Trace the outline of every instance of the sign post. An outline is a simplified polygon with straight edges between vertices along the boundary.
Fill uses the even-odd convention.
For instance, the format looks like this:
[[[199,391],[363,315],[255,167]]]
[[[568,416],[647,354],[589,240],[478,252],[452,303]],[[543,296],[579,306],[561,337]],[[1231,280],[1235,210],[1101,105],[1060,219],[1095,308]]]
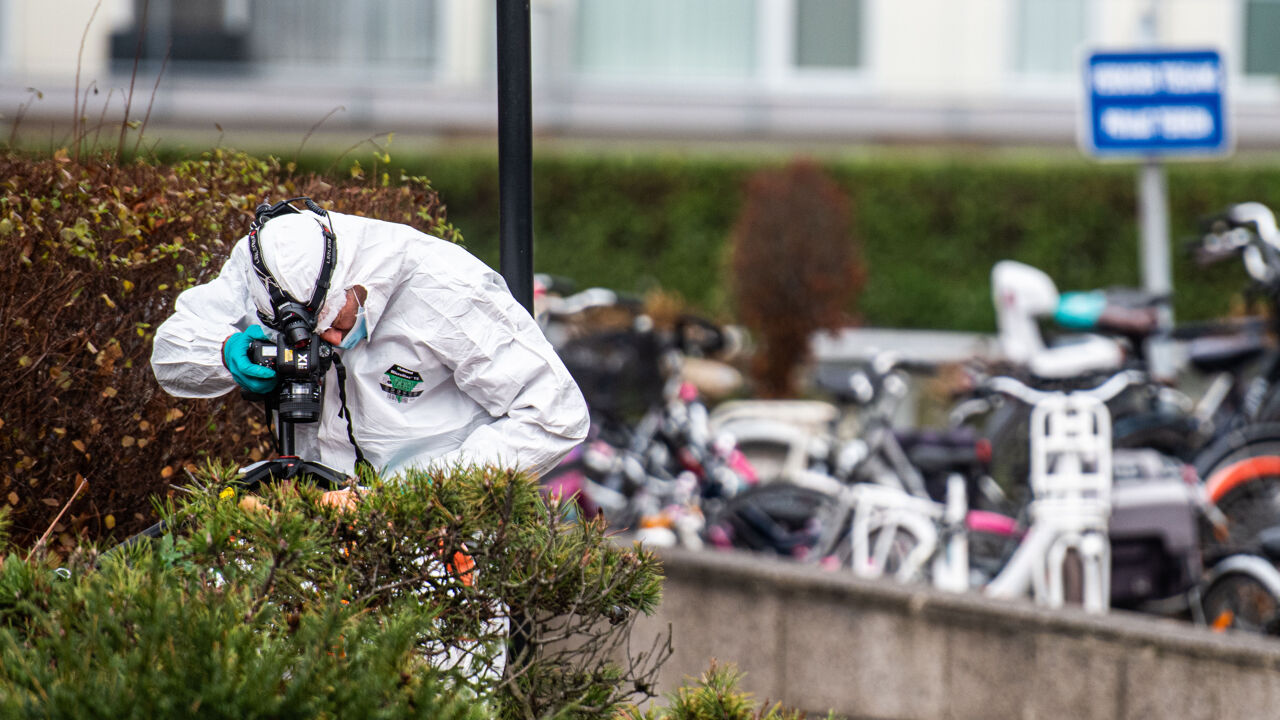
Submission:
[[[1138,184],[1142,279],[1145,290],[1162,296],[1172,293],[1167,187],[1162,160],[1172,157],[1210,157],[1228,154],[1231,149],[1224,100],[1226,78],[1220,54],[1215,50],[1178,50],[1146,49],[1134,51],[1100,51],[1089,54],[1084,69],[1085,109],[1080,122],[1080,143],[1084,152],[1099,158],[1142,160]],[[1172,375],[1172,364],[1162,347],[1151,347],[1152,371],[1161,376]],[[1164,304],[1162,320],[1166,328],[1173,324],[1172,302]]]

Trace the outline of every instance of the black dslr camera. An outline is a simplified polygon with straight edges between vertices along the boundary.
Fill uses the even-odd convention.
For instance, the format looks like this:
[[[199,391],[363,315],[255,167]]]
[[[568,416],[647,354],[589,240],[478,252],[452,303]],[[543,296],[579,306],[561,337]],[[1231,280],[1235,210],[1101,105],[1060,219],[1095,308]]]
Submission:
[[[251,362],[275,370],[280,379],[275,394],[275,404],[281,421],[296,423],[317,422],[320,418],[322,399],[322,381],[333,360],[333,347],[309,331],[299,346],[293,346],[288,342],[286,333],[281,332],[276,340],[253,340],[249,352]]]

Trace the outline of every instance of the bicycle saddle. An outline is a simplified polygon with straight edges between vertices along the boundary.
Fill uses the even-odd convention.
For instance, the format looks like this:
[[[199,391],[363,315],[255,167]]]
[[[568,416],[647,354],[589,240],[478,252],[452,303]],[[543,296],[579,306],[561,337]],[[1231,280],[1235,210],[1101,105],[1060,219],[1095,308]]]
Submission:
[[[1249,333],[1242,334],[1203,337],[1192,339],[1186,346],[1189,363],[1200,372],[1211,373],[1233,370],[1254,360],[1264,353],[1269,345],[1265,338],[1260,335]]]

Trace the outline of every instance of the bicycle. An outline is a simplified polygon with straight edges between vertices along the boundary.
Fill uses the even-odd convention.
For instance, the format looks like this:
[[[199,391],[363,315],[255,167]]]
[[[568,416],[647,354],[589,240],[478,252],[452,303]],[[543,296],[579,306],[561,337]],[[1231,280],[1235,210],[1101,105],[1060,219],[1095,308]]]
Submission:
[[[586,397],[593,418],[589,439],[541,479],[546,493],[572,499],[587,517],[602,516],[613,529],[634,534],[649,544],[701,547],[705,512],[715,512],[717,505],[757,480],[755,472],[728,434],[711,431],[707,408],[696,388],[680,376],[684,357],[712,355],[726,347],[726,336],[719,326],[695,315],[679,315],[670,329],[657,328],[638,302],[626,300],[607,290],[593,288],[547,304],[543,321],[559,340],[558,351]],[[584,314],[611,314],[610,324],[603,328],[584,322]]]
[[[895,410],[907,394],[907,381],[897,355],[881,352],[865,367],[844,375],[819,375],[817,380],[847,412],[833,409],[817,433],[776,420],[747,415],[737,418],[721,415],[717,426],[732,433],[754,464],[760,452],[786,457],[782,472],[730,499],[723,512],[709,523],[718,544],[821,562],[836,553],[841,538],[847,533],[848,488],[875,485],[899,490],[924,502],[941,502],[949,476],[964,477],[967,493],[976,502],[967,519],[978,530],[988,530],[998,536],[1009,527],[1003,513],[1008,509],[1007,500],[989,479],[986,469],[990,446],[970,430],[939,432],[900,429],[894,423]]]
[[[884,486],[859,485],[850,489],[853,518],[849,535],[851,570],[860,577],[875,578],[890,572],[899,580],[926,580],[943,590],[964,591],[976,584],[991,598],[1016,598],[1030,593],[1039,604],[1059,608],[1069,599],[1068,557],[1076,564],[1078,593],[1086,611],[1103,613],[1110,605],[1110,544],[1106,534],[1111,502],[1112,465],[1110,415],[1103,402],[1131,380],[1119,375],[1090,392],[1069,393],[1036,391],[1010,378],[994,378],[991,384],[999,391],[1032,400],[1030,498],[1025,514],[1030,521],[1005,563],[991,576],[972,573],[968,555],[967,502],[963,479],[950,477],[945,503],[927,501]]]
[[[1110,448],[1110,429],[1104,400],[1132,378],[1120,374],[1086,394],[1038,391],[1010,378],[992,378],[992,389],[1033,404],[1031,440],[1032,470],[1030,480],[1033,497],[1026,511],[1031,523],[1001,567],[994,573],[973,572],[967,557],[968,529],[963,521],[963,483],[952,478],[946,504],[930,503],[887,487],[857,486],[850,543],[853,571],[864,577],[892,576],[901,580],[925,580],[944,590],[962,590],[974,584],[990,597],[1009,598],[1030,594],[1041,604],[1057,608],[1074,594],[1088,611],[1101,612],[1114,605],[1117,596],[1112,584],[1120,565],[1112,555],[1115,528],[1107,528],[1121,486],[1112,482],[1118,450]],[[1270,534],[1271,547],[1204,558],[1210,569],[1200,577],[1190,578],[1174,599],[1156,599],[1140,609],[1183,617],[1218,630],[1231,628],[1270,633],[1280,632],[1280,575],[1273,562],[1280,554],[1279,528]],[[1199,500],[1198,506],[1210,512],[1213,508],[1192,492],[1201,486],[1186,482],[1187,498]],[[1055,473],[1045,471],[1062,462]]]
[[[1272,319],[1269,329],[1258,319],[1197,324],[1168,330],[1169,337],[1186,341],[1189,365],[1210,378],[1207,390],[1195,402],[1173,388],[1150,380],[1112,406],[1116,448],[1153,448],[1191,463],[1204,481],[1208,499],[1229,521],[1224,545],[1249,546],[1264,529],[1280,521],[1280,359],[1280,352],[1265,338],[1265,331],[1280,332],[1280,231],[1270,210],[1257,203],[1241,203],[1206,221],[1203,236],[1189,246],[1200,265],[1240,257],[1253,284],[1248,292],[1269,301]],[[1087,303],[1095,312],[1074,315],[1062,309],[1073,304],[1070,298],[1060,298],[1051,280],[1035,269],[1005,260],[992,273],[1003,348],[1028,371],[1025,377],[1040,386],[1068,388],[1096,377],[1096,373],[1123,366],[1146,371],[1145,345],[1162,334],[1154,307],[1168,300],[1129,290],[1106,291],[1105,304]],[[997,446],[1020,446],[1023,423],[1019,409],[983,408],[976,402],[977,409],[990,412],[984,431]],[[1071,326],[1095,332],[1086,343],[1046,344],[1039,338],[1034,316],[1071,316]],[[1001,479],[1020,476],[1025,463],[1014,453],[1001,453],[1007,466],[994,470]],[[1111,347],[1112,351],[1089,353],[1088,348]]]

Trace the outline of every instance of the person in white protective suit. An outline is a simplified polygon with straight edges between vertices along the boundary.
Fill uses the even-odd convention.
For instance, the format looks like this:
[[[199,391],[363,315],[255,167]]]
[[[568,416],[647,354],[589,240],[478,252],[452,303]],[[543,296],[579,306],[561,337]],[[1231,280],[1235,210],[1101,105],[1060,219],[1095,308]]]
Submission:
[[[582,393],[530,315],[515,301],[502,278],[463,248],[401,224],[325,211],[308,202],[316,212],[289,206],[238,241],[216,279],[181,293],[174,314],[157,329],[151,363],[159,383],[167,392],[180,397],[215,397],[241,386],[261,394],[274,387],[274,371],[247,361],[249,338],[267,336],[257,323],[271,319],[282,293],[300,303],[315,302],[313,331],[335,346],[346,371],[345,397],[350,423],[340,416],[334,366],[324,381],[326,397],[320,422],[297,425],[296,453],[351,475],[359,451],[384,476],[415,466],[445,468],[460,464],[491,464],[537,474],[549,469],[587,435],[589,419]],[[347,499],[328,493],[325,500],[345,505]],[[327,292],[319,279],[329,267]],[[257,270],[251,257],[251,245],[259,253]]]

